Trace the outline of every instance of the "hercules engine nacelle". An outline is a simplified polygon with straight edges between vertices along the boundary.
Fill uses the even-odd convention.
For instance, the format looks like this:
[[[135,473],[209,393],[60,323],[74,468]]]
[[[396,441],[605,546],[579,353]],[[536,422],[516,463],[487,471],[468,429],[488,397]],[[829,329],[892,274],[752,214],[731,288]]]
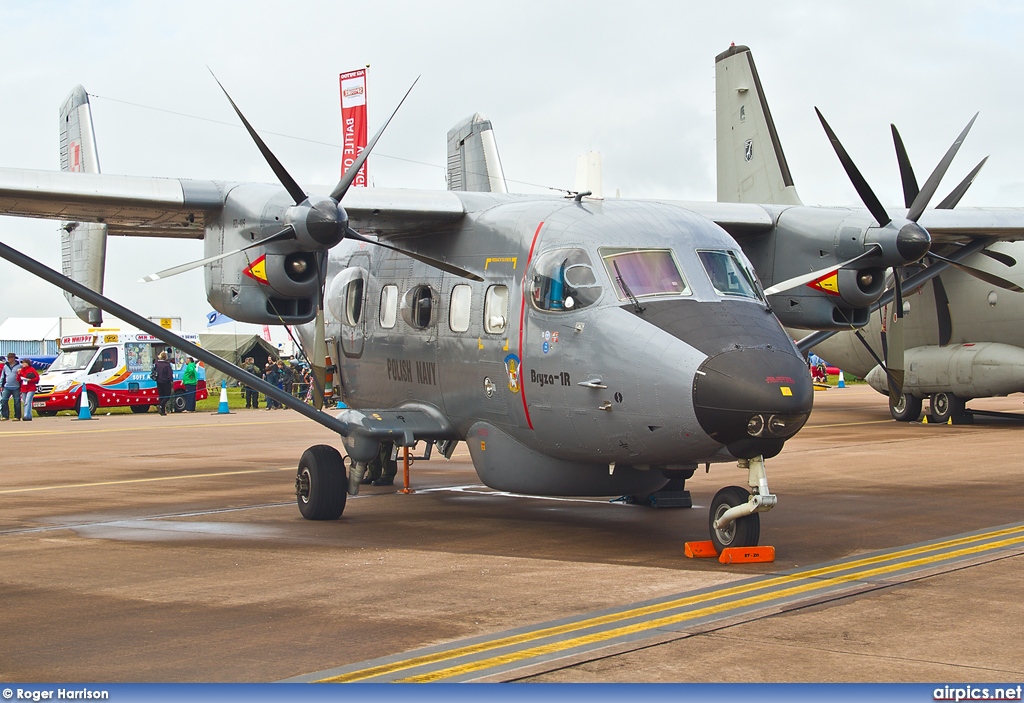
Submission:
[[[297,324],[309,321],[315,317],[320,278],[317,274],[318,251],[304,250],[302,243],[292,238],[257,247],[203,266],[208,299],[213,308],[235,320],[257,324]],[[291,204],[276,186],[247,185],[235,187],[229,192],[226,205],[218,217],[207,221],[205,236],[205,256],[210,257],[248,245],[270,236],[281,229],[286,212]]]
[[[904,265],[920,258],[928,249],[928,234],[912,223],[903,229],[892,227],[880,228],[867,213],[851,210],[792,207],[779,213],[776,227],[762,246],[752,251],[759,253],[753,262],[759,271],[771,271],[770,285],[846,261],[872,250],[878,252],[853,264],[857,268],[841,269],[824,275],[816,281],[770,296],[773,309],[785,326],[820,330],[862,327],[868,323],[871,306],[880,299],[886,289],[885,276],[887,267]],[[763,269],[766,257],[771,256],[774,265]]]

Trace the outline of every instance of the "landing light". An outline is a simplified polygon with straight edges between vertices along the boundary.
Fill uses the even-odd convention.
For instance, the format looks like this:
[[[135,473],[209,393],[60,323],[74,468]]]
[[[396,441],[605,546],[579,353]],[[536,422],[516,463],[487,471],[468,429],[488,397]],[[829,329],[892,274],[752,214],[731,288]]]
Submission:
[[[786,438],[793,435],[801,428],[808,418],[808,414],[797,414],[787,415],[779,414],[767,416],[763,414],[755,414],[748,420],[747,431],[750,436],[760,437]]]

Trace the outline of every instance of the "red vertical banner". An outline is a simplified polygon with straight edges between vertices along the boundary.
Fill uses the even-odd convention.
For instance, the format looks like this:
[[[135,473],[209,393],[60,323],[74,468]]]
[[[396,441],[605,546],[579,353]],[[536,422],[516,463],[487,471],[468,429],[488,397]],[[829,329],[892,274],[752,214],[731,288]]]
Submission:
[[[366,82],[366,69],[360,69],[355,71],[339,74],[343,137],[343,149],[341,173],[343,176],[365,147],[367,143]],[[367,165],[365,161],[353,182],[354,186],[367,187]]]

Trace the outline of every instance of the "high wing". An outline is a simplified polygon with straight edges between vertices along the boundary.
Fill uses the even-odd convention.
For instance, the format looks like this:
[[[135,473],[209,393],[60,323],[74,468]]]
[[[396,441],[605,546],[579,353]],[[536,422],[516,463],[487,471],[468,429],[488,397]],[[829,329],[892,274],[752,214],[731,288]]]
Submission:
[[[158,178],[13,169],[0,169],[0,215],[105,223],[113,235],[202,239],[208,215],[222,210],[229,194],[238,184],[221,181]],[[458,222],[466,212],[461,200],[450,192],[391,189],[356,189],[348,194],[345,204],[353,226],[365,232],[384,236],[402,234]],[[330,187],[311,188],[311,192],[330,192]]]
[[[1015,241],[1024,239],[1024,209],[1018,208],[983,207],[960,207],[956,209],[929,209],[920,218],[920,224],[927,229],[934,243],[939,244],[968,241],[979,237],[995,241]],[[769,232],[784,212],[791,208],[786,206],[760,205],[741,203],[677,201],[660,200],[665,203],[679,206],[697,213],[714,221],[742,244],[748,238]],[[847,210],[852,213],[861,211],[854,208],[826,208],[833,211]],[[906,210],[890,209],[891,213],[905,216]]]

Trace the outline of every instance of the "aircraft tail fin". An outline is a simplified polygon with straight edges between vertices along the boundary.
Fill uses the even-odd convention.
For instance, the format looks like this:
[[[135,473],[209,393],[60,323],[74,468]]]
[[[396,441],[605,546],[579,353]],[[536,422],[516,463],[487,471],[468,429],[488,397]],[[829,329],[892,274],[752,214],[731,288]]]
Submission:
[[[448,191],[462,191],[507,193],[507,187],[498,152],[491,122],[478,112],[455,125],[448,133],[447,142],[447,173]]]
[[[60,111],[60,155],[62,171],[96,173],[100,171],[88,95],[82,86],[77,86],[63,102]],[[102,293],[104,277],[107,225],[98,223],[68,222],[62,226],[61,240],[62,250],[62,270],[65,275],[97,292]],[[65,291],[65,296],[80,319],[94,326],[102,325],[102,310]]]
[[[802,205],[796,191],[749,47],[734,45],[716,57],[717,194],[719,202]]]

